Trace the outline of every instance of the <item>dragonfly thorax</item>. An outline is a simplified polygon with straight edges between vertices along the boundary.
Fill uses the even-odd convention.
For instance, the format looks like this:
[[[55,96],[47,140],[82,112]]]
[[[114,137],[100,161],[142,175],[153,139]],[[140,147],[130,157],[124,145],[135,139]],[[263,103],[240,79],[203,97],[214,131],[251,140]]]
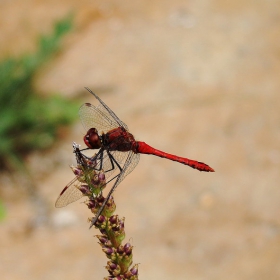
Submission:
[[[84,142],[87,146],[88,148],[93,149],[97,149],[101,148],[102,144],[100,137],[96,128],[90,128],[87,132],[85,136],[84,137]]]
[[[109,131],[105,134],[102,135],[102,143],[105,148],[111,151],[119,151],[123,152],[132,151],[136,152],[136,142],[133,135],[127,131],[124,127],[118,127]]]

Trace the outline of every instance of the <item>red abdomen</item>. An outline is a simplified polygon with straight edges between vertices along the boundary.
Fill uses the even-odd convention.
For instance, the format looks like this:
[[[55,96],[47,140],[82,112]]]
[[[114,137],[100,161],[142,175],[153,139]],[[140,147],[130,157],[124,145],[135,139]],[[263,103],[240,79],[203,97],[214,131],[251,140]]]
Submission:
[[[139,153],[146,154],[150,154],[164,158],[181,163],[189,166],[200,171],[210,172],[214,172],[214,169],[213,169],[205,163],[196,161],[170,154],[164,152],[156,149],[150,146],[144,142],[137,141],[137,152]]]

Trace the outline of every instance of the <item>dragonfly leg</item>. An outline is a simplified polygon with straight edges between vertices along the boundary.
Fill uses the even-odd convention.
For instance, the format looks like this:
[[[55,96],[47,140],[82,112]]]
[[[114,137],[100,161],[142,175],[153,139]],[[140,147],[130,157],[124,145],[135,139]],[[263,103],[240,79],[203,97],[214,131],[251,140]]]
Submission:
[[[115,159],[112,154],[108,151],[107,152],[108,156],[110,160],[111,165],[111,169],[106,170],[105,172],[108,172],[115,169],[115,167],[114,163],[115,163],[120,171],[121,173],[122,169],[119,164]]]
[[[99,165],[99,167],[97,168],[95,168],[95,170],[100,171],[103,169],[103,162],[104,158],[103,153],[104,155],[104,151],[102,148],[102,152],[100,149],[101,152],[97,152],[99,153],[94,157],[95,158],[90,160],[100,160]],[[119,169],[122,170],[118,163],[117,162],[114,158],[110,153],[109,151],[106,151],[108,155],[111,165],[110,169],[105,170],[105,173],[111,171],[115,169],[115,167],[114,162],[115,162]]]
[[[108,150],[108,155],[112,164],[113,166],[115,161],[115,163],[119,169],[121,173],[122,169],[117,161],[109,151]]]
[[[92,160],[96,160],[100,159],[100,164],[98,168],[96,168],[94,169],[98,171],[102,170],[103,164],[103,156],[104,150],[102,149],[100,149],[98,153],[94,159]]]

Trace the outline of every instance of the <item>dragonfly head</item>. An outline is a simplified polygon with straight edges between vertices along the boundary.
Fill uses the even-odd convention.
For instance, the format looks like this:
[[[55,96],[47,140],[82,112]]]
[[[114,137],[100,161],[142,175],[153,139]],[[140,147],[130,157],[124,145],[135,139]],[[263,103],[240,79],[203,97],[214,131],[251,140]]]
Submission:
[[[101,148],[102,144],[96,128],[90,128],[87,132],[85,136],[84,137],[84,142],[87,146],[88,148],[93,149],[97,149]]]

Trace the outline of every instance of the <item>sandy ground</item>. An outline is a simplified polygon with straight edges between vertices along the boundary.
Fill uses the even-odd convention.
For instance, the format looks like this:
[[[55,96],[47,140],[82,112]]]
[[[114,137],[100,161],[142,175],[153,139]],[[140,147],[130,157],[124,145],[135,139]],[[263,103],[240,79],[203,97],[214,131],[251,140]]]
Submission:
[[[34,40],[38,34],[51,30],[52,23],[70,11],[75,11],[76,30],[64,40],[64,51],[42,71],[36,81],[37,88],[43,93],[60,92],[66,96],[75,96],[89,85],[117,114],[126,123],[137,138],[165,151],[205,162],[215,169],[215,173],[201,173],[185,166],[159,158],[143,155],[137,169],[122,182],[115,194],[118,215],[125,216],[127,240],[134,245],[134,262],[139,264],[140,279],[190,279],[195,280],[212,279],[245,280],[280,279],[280,189],[280,111],[280,1],[205,1],[155,1],[41,1],[37,0],[7,1],[0,2],[0,50],[2,58],[6,53],[17,54],[34,48]],[[55,199],[65,184],[73,178],[69,165],[73,162],[72,153],[72,140],[82,144],[83,127],[78,121],[65,138],[59,141],[50,152],[32,155],[29,159],[37,183],[49,206],[50,223],[30,229],[30,221],[36,214],[28,198],[19,195],[7,177],[1,176],[1,188],[5,189],[4,201],[7,208],[7,218],[1,224],[0,271],[1,279],[101,279],[107,275],[104,267],[107,261],[93,235],[99,233],[94,229],[88,230],[87,218],[90,214],[84,205],[77,202],[63,209],[54,208]],[[96,104],[94,98],[85,92],[84,101]]]

